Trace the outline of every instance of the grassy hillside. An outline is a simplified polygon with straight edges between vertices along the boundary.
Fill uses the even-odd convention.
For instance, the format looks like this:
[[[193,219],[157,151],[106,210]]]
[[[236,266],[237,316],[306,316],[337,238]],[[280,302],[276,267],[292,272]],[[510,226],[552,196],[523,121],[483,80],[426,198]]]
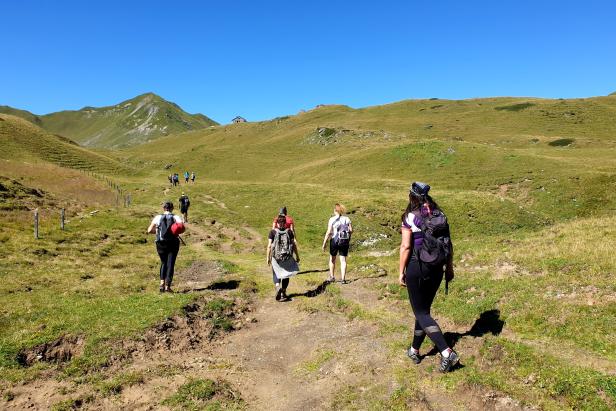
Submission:
[[[307,391],[320,393],[316,402],[290,403],[289,408],[382,409],[572,409],[607,410],[616,407],[616,262],[611,251],[616,233],[616,196],[616,96],[562,100],[498,98],[459,101],[414,100],[356,110],[343,106],[327,106],[294,116],[187,132],[109,154],[137,171],[116,171],[114,178],[135,196],[133,209],[107,209],[75,222],[66,233],[50,227],[37,243],[17,210],[3,211],[17,223],[2,229],[0,368],[7,383],[3,395],[19,400],[37,383],[56,393],[58,385],[44,373],[60,376],[66,395],[53,394],[58,406],[134,406],[134,390],[157,393],[146,400],[150,406],[206,407],[216,400],[231,408],[238,406],[239,391],[249,409],[266,403],[273,381],[286,380],[274,390],[281,402],[300,397]],[[462,357],[463,367],[446,376],[435,373],[435,357],[427,357],[417,368],[405,358],[413,322],[405,290],[396,284],[400,218],[407,201],[408,186],[414,179],[431,183],[433,195],[450,217],[456,249],[456,277],[447,296],[440,290],[432,310]],[[206,275],[205,262],[215,260],[225,268],[217,278],[242,285],[222,296],[236,302],[207,302],[208,309],[221,311],[248,298],[257,308],[247,321],[251,326],[238,325],[238,317],[225,318],[209,313],[203,317],[233,333],[200,340],[194,348],[163,356],[165,364],[153,363],[130,343],[155,330],[174,328],[176,315],[191,315],[194,304],[214,297],[216,288],[159,296],[157,292],[157,255],[142,233],[163,199],[177,200],[183,190],[191,197],[191,217],[179,262],[178,287],[185,287],[194,276]],[[281,307],[271,299],[271,273],[263,256],[267,231],[278,208],[285,204],[296,221],[304,274],[290,281],[295,300]],[[349,261],[351,284],[322,287],[328,257],[319,249],[334,202],[346,204],[355,229]],[[69,361],[20,364],[20,355],[45,343],[70,339],[84,344]],[[168,173],[196,171],[196,184],[168,187]],[[42,170],[21,185],[42,189]],[[6,188],[27,199],[27,190],[11,182]],[[268,340],[279,341],[279,346],[264,352]],[[268,317],[275,317],[271,336],[267,332]],[[170,144],[177,148],[172,154],[163,148]],[[13,158],[20,149],[9,145]]]
[[[147,93],[113,106],[103,107],[86,107],[76,111],[63,111],[40,116],[34,115],[26,111],[14,109],[7,106],[0,107],[0,112],[19,116],[40,126],[52,133],[63,135],[85,146],[113,148],[124,147],[143,143],[160,137],[185,131],[205,128],[218,123],[201,114],[188,114],[175,104],[167,101],[152,93]]]
[[[126,167],[117,161],[105,155],[97,153],[81,147],[74,142],[61,136],[51,134],[29,122],[15,116],[0,114],[0,143],[3,149],[0,155],[1,159],[25,162],[49,162],[64,167],[77,169],[97,171],[112,174],[117,171],[124,169]]]

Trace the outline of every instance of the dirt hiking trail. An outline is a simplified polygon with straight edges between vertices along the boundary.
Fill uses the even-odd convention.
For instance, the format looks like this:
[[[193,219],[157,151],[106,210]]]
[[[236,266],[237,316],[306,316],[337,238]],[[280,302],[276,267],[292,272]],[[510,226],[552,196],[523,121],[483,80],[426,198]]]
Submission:
[[[429,356],[417,367],[406,358],[404,349],[391,350],[392,334],[383,333],[376,322],[357,318],[351,319],[339,312],[300,310],[302,299],[325,298],[324,291],[329,287],[339,287],[343,297],[366,309],[393,309],[400,314],[398,322],[403,325],[412,320],[402,301],[395,303],[378,298],[373,286],[377,282],[387,281],[386,277],[354,279],[347,285],[328,285],[324,283],[312,289],[302,289],[292,278],[289,291],[292,301],[276,302],[272,295],[246,302],[231,296],[238,284],[224,279],[221,272],[210,262],[198,261],[178,274],[178,291],[197,292],[204,290],[204,298],[186,306],[182,314],[168,319],[149,330],[137,341],[123,341],[123,351],[127,353],[103,371],[103,377],[136,374],[143,376],[140,380],[109,395],[98,395],[88,399],[89,384],[73,384],[52,375],[14,389],[15,399],[8,404],[9,409],[45,409],[66,399],[83,398],[74,409],[124,409],[137,410],[168,409],[160,403],[191,378],[206,378],[227,381],[249,410],[363,409],[374,399],[387,400],[401,385],[399,371],[414,367],[416,392],[412,401],[406,404],[409,409],[426,410],[474,409],[517,410],[525,409],[512,399],[498,393],[473,390],[449,392],[430,381],[437,373],[433,369],[438,357]],[[213,332],[212,327],[202,319],[205,301],[215,296],[233,299],[233,305],[227,314],[232,318],[234,331],[223,333]],[[470,355],[479,343],[473,338],[461,338],[457,346],[463,355]],[[401,327],[394,339],[406,340],[409,331]],[[264,268],[261,275],[269,275]]]

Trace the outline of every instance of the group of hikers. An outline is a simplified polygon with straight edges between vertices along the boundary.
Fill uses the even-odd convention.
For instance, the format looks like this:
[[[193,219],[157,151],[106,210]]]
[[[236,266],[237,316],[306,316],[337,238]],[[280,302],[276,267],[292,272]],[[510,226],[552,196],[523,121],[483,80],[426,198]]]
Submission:
[[[430,185],[420,182],[413,182],[409,189],[407,206],[401,218],[401,238],[399,260],[399,285],[407,289],[411,308],[415,317],[412,343],[406,353],[413,363],[418,364],[424,359],[419,350],[427,335],[441,354],[439,370],[448,373],[459,361],[459,356],[448,344],[439,326],[430,313],[431,306],[444,277],[447,285],[454,278],[453,263],[453,249],[447,217],[429,194]],[[273,221],[269,232],[266,253],[266,263],[271,266],[276,301],[290,301],[287,292],[290,277],[298,274],[300,260],[294,219],[288,213],[286,207],[282,207]],[[154,217],[147,231],[156,234],[156,247],[161,261],[160,276],[160,292],[171,292],[174,267],[180,244],[179,234],[184,231],[183,223],[187,221],[188,201],[185,209],[181,199],[180,204],[184,218],[172,214],[173,205],[170,201],[163,204],[163,213]],[[340,257],[340,284],[346,284],[347,259],[349,252],[353,227],[344,206],[338,203],[333,208],[333,216],[329,218],[322,246],[324,252],[329,240],[329,270],[327,283],[336,282],[335,274],[337,257]]]
[[[180,183],[180,177],[178,173],[174,173],[167,176],[169,182],[171,186],[178,186]],[[192,172],[185,171],[183,174],[184,178],[184,183],[188,184],[190,180],[193,183],[195,183],[196,175],[194,171]]]
[[[271,265],[273,282],[276,290],[275,298],[278,302],[291,300],[286,293],[290,277],[296,275],[299,271],[299,258],[297,238],[295,234],[295,224],[293,218],[288,215],[287,208],[282,207],[273,222],[268,237],[268,243],[266,251],[266,264]],[[346,259],[348,255],[352,230],[351,220],[344,214],[346,210],[343,205],[336,203],[333,210],[334,216],[329,219],[327,228],[322,247],[324,251],[328,240],[330,241],[329,254],[329,274],[327,282],[335,282],[335,269],[337,256],[340,255],[341,284],[346,284]]]

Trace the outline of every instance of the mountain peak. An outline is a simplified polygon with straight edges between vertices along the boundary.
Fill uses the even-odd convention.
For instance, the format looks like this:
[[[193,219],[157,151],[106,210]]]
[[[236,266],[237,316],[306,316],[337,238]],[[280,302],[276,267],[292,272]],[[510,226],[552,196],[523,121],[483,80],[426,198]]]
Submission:
[[[192,130],[202,129],[219,124],[202,114],[190,114],[181,109],[177,104],[166,100],[153,92],[148,92],[111,106],[99,107],[86,106],[79,110],[63,111],[40,116],[35,116],[30,113],[8,108],[1,109],[0,111],[18,115],[42,127],[51,133],[63,135],[85,146],[111,148],[125,147],[144,143],[160,137]]]

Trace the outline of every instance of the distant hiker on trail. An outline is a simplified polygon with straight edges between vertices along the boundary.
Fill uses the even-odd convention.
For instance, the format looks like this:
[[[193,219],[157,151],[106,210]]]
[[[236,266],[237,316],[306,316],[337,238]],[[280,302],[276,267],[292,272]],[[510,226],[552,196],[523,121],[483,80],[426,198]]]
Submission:
[[[161,261],[160,274],[160,292],[172,292],[171,285],[173,279],[175,262],[179,251],[180,241],[179,236],[184,230],[183,222],[181,217],[173,214],[172,213],[174,207],[172,203],[168,201],[163,204],[163,214],[157,215],[152,221],[147,231],[149,233],[156,234],[156,246],[157,252]]]
[[[300,260],[298,250],[297,243],[293,232],[290,228],[286,226],[286,215],[280,214],[277,220],[277,227],[270,231],[268,237],[268,243],[266,255],[267,264],[272,266],[273,280],[276,290],[275,300],[280,301],[285,301],[290,300],[286,293],[289,282],[289,278],[299,272],[299,268],[298,264]],[[295,253],[295,259],[292,257]]]
[[[190,205],[190,201],[187,195],[183,192],[180,198],[179,199],[180,210],[186,223],[188,222],[188,210]]]
[[[173,186],[173,175],[168,175],[168,180],[171,186]]]
[[[410,302],[415,317],[414,336],[412,344],[407,353],[410,359],[417,365],[421,360],[419,350],[426,335],[433,341],[441,354],[440,372],[449,372],[459,361],[459,355],[449,347],[439,326],[430,314],[431,306],[444,275],[447,282],[453,280],[453,248],[450,238],[449,226],[446,217],[428,193],[430,186],[420,182],[413,182],[409,194],[409,203],[402,217],[402,236],[399,261],[399,284],[407,289]]]
[[[195,181],[196,176],[194,170],[191,174],[191,180],[194,185]]]
[[[346,284],[347,257],[348,255],[351,235],[353,231],[351,221],[348,217],[344,215],[346,211],[345,207],[337,203],[334,209],[334,216],[329,219],[327,231],[324,238],[322,246],[323,251],[325,251],[327,240],[331,238],[330,243],[329,276],[327,281],[335,282],[335,274],[336,256],[340,254],[341,283]]]
[[[188,171],[185,171],[184,173],[185,183],[188,183],[189,181],[190,175]]]
[[[286,206],[283,206],[279,211],[279,216],[274,219],[272,225],[272,229],[279,228],[278,225],[278,219],[280,215],[284,215],[286,219],[285,224],[286,222],[286,227],[290,229],[293,233],[295,235],[294,225],[294,221],[292,217],[287,214],[287,210]]]
[[[179,185],[179,177],[178,173],[174,173],[173,176],[173,186],[175,186]]]

